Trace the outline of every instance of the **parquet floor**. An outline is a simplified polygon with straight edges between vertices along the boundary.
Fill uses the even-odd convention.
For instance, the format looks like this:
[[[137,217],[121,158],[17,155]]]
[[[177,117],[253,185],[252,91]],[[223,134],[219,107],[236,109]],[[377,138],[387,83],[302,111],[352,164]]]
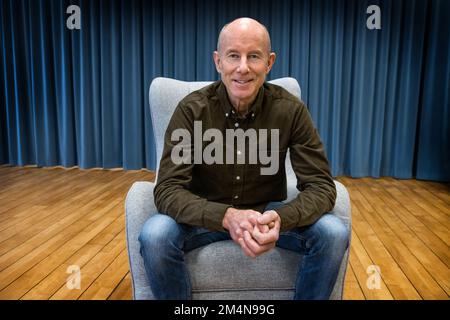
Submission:
[[[155,175],[150,171],[91,170],[0,166],[0,299],[131,299],[131,286],[125,240],[124,199],[134,181],[153,181]],[[346,185],[351,195],[353,218],[351,253],[344,294],[344,299],[448,299],[450,292],[450,184],[412,180],[396,180],[391,178],[373,179],[369,178],[355,179],[341,177],[337,179]],[[79,290],[73,280],[73,266],[79,266],[82,277]]]

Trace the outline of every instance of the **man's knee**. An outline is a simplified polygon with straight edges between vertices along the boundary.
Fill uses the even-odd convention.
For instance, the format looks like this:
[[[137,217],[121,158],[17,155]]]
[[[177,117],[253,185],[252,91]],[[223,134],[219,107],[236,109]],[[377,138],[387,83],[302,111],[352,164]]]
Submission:
[[[154,254],[155,253],[160,250],[165,250],[168,246],[172,246],[177,243],[180,235],[180,229],[178,223],[174,219],[169,216],[162,214],[155,214],[148,219],[144,224],[139,237],[139,241],[141,245],[141,249],[144,248],[147,250],[151,250]]]
[[[325,214],[318,222],[320,231],[320,235],[321,239],[326,241],[327,244],[338,249],[346,249],[348,245],[349,241],[349,231],[347,226],[341,219],[334,215],[330,214]]]

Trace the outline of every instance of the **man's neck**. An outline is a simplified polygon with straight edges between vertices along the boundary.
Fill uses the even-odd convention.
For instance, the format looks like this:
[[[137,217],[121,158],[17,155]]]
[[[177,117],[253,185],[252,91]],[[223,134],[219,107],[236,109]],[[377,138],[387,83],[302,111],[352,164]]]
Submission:
[[[245,107],[243,106],[239,106],[239,108],[235,108],[237,112],[238,117],[241,118],[246,118],[244,117],[248,114],[249,110],[249,106],[248,103]]]
[[[240,118],[245,118],[245,117],[248,113],[251,106],[254,102],[256,100],[256,96],[250,103],[247,103],[243,101],[238,101],[232,102],[232,106],[233,106],[237,113]]]

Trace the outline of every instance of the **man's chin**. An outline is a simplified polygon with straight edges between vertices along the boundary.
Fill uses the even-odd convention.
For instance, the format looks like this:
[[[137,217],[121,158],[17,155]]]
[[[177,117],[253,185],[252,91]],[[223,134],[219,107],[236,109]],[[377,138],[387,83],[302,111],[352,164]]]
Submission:
[[[243,101],[247,101],[252,99],[252,97],[256,96],[254,90],[234,90],[230,93],[237,99]]]

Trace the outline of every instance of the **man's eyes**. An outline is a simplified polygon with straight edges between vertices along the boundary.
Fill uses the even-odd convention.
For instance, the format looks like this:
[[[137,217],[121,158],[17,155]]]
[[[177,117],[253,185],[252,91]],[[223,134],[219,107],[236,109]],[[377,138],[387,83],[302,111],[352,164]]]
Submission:
[[[256,60],[260,58],[260,56],[256,54],[250,54],[248,57],[248,59],[252,60]],[[240,56],[237,54],[229,54],[228,57],[232,59],[240,59]]]

